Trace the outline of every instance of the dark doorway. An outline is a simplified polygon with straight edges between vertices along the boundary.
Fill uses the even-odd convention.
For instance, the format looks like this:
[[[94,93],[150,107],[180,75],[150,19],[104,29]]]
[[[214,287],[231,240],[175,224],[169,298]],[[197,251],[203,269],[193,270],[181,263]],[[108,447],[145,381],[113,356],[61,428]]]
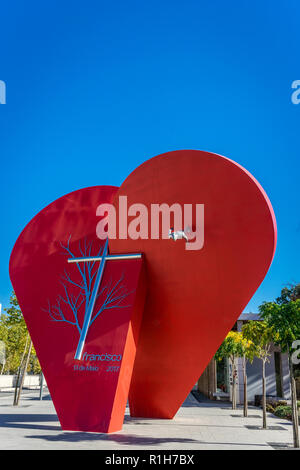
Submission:
[[[274,352],[275,373],[276,383],[276,393],[278,397],[282,397],[283,396],[282,377],[281,358],[281,353],[279,352]]]

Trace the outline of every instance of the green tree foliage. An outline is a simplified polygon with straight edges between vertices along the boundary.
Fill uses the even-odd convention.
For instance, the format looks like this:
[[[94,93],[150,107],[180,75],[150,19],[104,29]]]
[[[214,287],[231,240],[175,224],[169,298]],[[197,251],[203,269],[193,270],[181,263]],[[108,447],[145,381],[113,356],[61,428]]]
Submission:
[[[263,428],[266,429],[267,427],[266,404],[266,381],[265,370],[266,362],[268,362],[271,354],[271,345],[278,339],[278,335],[274,329],[274,328],[269,326],[265,321],[250,321],[242,326],[242,333],[245,338],[252,342],[255,355],[262,361],[262,383],[263,397],[262,401],[263,409]]]
[[[276,344],[279,344],[283,352],[291,352],[293,342],[300,339],[300,299],[292,300],[286,302],[278,303],[278,299],[274,302],[264,302],[259,308],[261,316],[269,326],[273,328],[277,333]]]
[[[5,345],[5,363],[3,369],[1,366],[1,372],[5,374],[16,374],[20,365],[20,361],[24,351],[27,339],[29,334],[21,311],[15,294],[13,293],[10,299],[10,305],[0,317],[0,339]],[[34,349],[32,349],[32,353],[30,359],[27,371],[31,373],[39,373],[41,369]]]
[[[249,321],[243,325],[242,329],[242,333],[243,337],[252,342],[252,350],[253,354],[262,360],[266,362],[269,360],[271,344],[276,342],[278,338],[278,334],[274,328],[269,326],[265,321]]]
[[[276,299],[276,303],[279,304],[285,304],[295,300],[300,299],[300,284],[293,284],[288,287],[284,287],[281,291],[281,295],[277,298]]]
[[[254,352],[253,343],[244,337],[241,332],[230,331],[223,342],[218,350],[215,355],[216,361],[221,360],[226,357],[231,359],[232,361],[239,357],[246,355],[248,359],[253,359]]]
[[[237,366],[236,361],[238,357],[243,357],[245,365],[246,359],[253,360],[254,352],[252,342],[244,338],[242,334],[238,332],[230,331],[219,348],[215,355],[216,361],[220,361],[224,358],[230,359],[232,368],[232,408],[236,410],[236,396],[237,374]],[[245,389],[246,391],[246,368],[243,364]],[[245,398],[244,403],[244,411],[245,417],[247,414],[247,404]]]

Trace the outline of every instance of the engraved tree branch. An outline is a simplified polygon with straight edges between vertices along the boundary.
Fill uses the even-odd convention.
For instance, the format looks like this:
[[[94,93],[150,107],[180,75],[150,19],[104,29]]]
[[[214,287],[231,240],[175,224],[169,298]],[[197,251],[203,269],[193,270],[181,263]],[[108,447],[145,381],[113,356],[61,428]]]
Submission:
[[[96,276],[98,267],[96,260],[79,263],[75,263],[79,274],[76,279],[72,278],[69,272],[65,269],[60,281],[62,287],[61,292],[56,298],[54,304],[49,301],[47,307],[42,310],[47,312],[53,321],[66,323],[76,327],[80,336],[82,329],[82,325],[79,320],[79,314],[83,309],[87,310],[92,293],[94,281]],[[112,279],[105,285],[100,288],[96,298],[96,302],[100,297],[104,297],[101,305],[93,314],[89,326],[106,310],[116,308],[121,310],[130,306],[123,302],[133,291],[129,291],[123,283],[124,277],[124,272],[117,281],[113,282]],[[83,243],[79,241],[78,246],[79,256],[75,255],[70,248],[71,235],[64,246],[61,242],[60,244],[64,253],[68,258],[87,257],[100,257],[104,249],[100,248],[94,254],[93,242],[89,242],[85,239]]]

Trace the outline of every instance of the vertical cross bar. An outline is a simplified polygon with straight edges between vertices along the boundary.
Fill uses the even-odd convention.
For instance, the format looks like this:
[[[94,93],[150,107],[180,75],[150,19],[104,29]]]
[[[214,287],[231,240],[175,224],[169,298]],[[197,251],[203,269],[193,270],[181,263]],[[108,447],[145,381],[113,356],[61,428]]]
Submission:
[[[108,252],[108,239],[107,237],[105,244],[100,265],[97,274],[91,296],[85,315],[80,337],[74,359],[79,360],[81,359],[81,357],[86,338],[92,314],[96,300],[98,291],[101,281],[103,274],[106,261],[106,257]]]

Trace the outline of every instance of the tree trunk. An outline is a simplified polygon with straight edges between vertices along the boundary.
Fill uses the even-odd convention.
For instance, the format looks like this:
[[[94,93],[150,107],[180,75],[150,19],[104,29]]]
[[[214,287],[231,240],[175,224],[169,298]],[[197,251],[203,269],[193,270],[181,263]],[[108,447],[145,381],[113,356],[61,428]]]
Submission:
[[[44,377],[43,372],[41,372],[40,377],[40,388],[39,399],[42,400],[43,396],[43,391],[44,381]]]
[[[22,375],[21,380],[20,387],[19,385],[19,390],[16,401],[15,405],[18,406],[22,390],[28,366],[31,353],[32,345],[32,341],[30,341],[30,343],[26,359]]]
[[[291,359],[291,349],[289,349],[289,360],[290,382],[291,389],[292,413],[293,434],[293,438],[294,448],[299,448],[299,422],[297,406],[297,401],[296,384],[294,376],[292,360]]]
[[[4,341],[1,341],[0,339],[0,364],[2,364],[0,375],[2,375],[5,367],[6,361],[6,347]],[[0,320],[1,318],[1,305],[0,307]]]
[[[18,391],[21,373],[26,353],[29,337],[29,335],[27,335],[26,338],[25,346],[23,352],[20,362],[20,365],[18,369],[16,382],[15,386],[14,397],[13,406],[16,406],[17,404]]]
[[[262,400],[263,418],[263,429],[267,429],[267,423],[266,404],[266,387],[265,368],[265,361],[263,358],[262,363]]]
[[[247,387],[247,381],[246,364],[246,358],[244,355],[243,360],[243,369],[244,387],[244,417],[247,417],[248,415],[248,404]]]
[[[237,405],[236,394],[236,370],[235,357],[233,357],[232,360],[232,409],[235,410],[236,410]]]

